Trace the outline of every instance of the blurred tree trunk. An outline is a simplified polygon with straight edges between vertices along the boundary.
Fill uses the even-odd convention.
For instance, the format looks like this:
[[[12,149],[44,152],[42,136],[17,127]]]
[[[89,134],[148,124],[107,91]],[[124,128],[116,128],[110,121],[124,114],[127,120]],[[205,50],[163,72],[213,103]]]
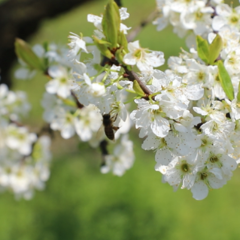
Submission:
[[[24,39],[28,38],[32,34],[37,30],[42,19],[48,17],[54,17],[59,14],[67,11],[76,6],[91,1],[89,0],[8,0],[0,5],[0,67],[1,83],[5,83],[9,86],[11,85],[11,81],[9,75],[9,71],[11,66],[13,62],[16,58],[14,50],[14,42],[16,37]]]

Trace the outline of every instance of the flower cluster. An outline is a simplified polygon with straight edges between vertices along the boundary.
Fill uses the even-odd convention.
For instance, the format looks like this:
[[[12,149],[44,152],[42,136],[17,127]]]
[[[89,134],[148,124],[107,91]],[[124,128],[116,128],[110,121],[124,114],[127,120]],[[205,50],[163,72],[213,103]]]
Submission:
[[[46,136],[37,137],[36,133],[30,133],[27,128],[21,125],[18,121],[21,120],[21,115],[25,115],[30,108],[29,104],[27,102],[26,95],[22,92],[17,92],[9,91],[6,85],[2,84],[0,86],[0,132],[0,186],[1,190],[9,190],[15,194],[16,198],[24,197],[25,199],[29,199],[32,197],[34,188],[35,189],[43,190],[45,181],[49,179],[49,162],[51,156],[49,151],[50,139]]]
[[[179,0],[156,0],[158,10],[159,14],[158,18],[154,22],[154,24],[157,25],[157,30],[160,31],[166,27],[169,24],[173,26],[173,31],[181,38],[187,35],[187,39],[186,40],[188,47],[195,46],[195,36],[200,35],[206,38],[208,34],[213,32],[218,31],[224,26],[228,26],[239,31],[240,25],[240,7],[233,8],[226,4],[221,0],[195,0],[191,1]]]
[[[132,150],[134,145],[128,138],[128,133],[132,124],[139,130],[139,137],[144,139],[142,149],[155,151],[156,171],[162,173],[164,182],[169,183],[175,190],[179,188],[191,190],[194,198],[198,200],[204,199],[208,195],[209,189],[216,189],[222,187],[231,177],[239,162],[240,146],[239,140],[240,134],[240,88],[239,83],[240,65],[239,22],[240,16],[238,7],[234,9],[218,0],[199,0],[189,1],[157,0],[160,16],[153,22],[158,25],[158,30],[163,29],[169,23],[174,26],[174,31],[181,37],[188,35],[187,42],[192,47],[189,52],[183,50],[179,57],[170,57],[168,61],[169,69],[163,72],[158,69],[165,61],[163,52],[141,48],[139,41],[127,42],[126,34],[131,29],[121,22],[130,16],[125,8],[118,9],[117,5],[111,0],[105,9],[103,16],[88,15],[88,22],[93,23],[96,28],[92,37],[85,37],[81,34],[69,33],[69,50],[67,56],[65,50],[57,51],[43,47],[42,55],[38,53],[39,58],[33,57],[36,66],[43,70],[49,78],[42,103],[44,110],[44,118],[52,130],[59,130],[62,137],[66,139],[71,137],[76,133],[82,141],[88,141],[92,147],[101,146],[103,161],[101,168],[102,173],[112,172],[116,175],[120,176],[133,165],[134,157]],[[107,144],[116,140],[116,145],[112,154],[108,153]],[[136,107],[130,112],[128,102],[134,102]],[[35,141],[29,135],[28,143],[34,145]],[[197,36],[196,44],[191,40]],[[58,52],[65,53],[60,56]],[[19,146],[14,148],[21,150]]]
[[[30,50],[38,56],[40,65],[45,67],[43,73],[47,75],[49,79],[45,86],[46,91],[41,102],[44,109],[43,119],[49,124],[50,129],[60,131],[61,135],[65,140],[77,134],[81,141],[88,142],[93,147],[99,147],[106,137],[107,132],[112,131],[115,141],[123,134],[125,135],[120,139],[127,139],[127,134],[131,126],[129,115],[126,105],[123,103],[126,99],[127,92],[123,91],[123,86],[128,86],[130,89],[132,84],[130,81],[119,82],[121,76],[119,75],[120,67],[114,65],[107,69],[103,68],[97,69],[96,64],[100,65],[101,59],[101,53],[97,47],[93,43],[93,39],[89,37],[85,37],[72,33],[69,35],[69,46],[70,50],[66,52],[66,48],[52,44],[46,46],[36,45]],[[132,165],[134,157],[133,157],[132,144],[125,150],[121,147],[123,143],[117,140],[115,149],[122,149],[123,153],[132,157],[123,162],[120,157],[118,166],[119,170],[109,168],[108,171],[112,171],[114,175],[120,175],[119,172],[123,173]],[[99,38],[103,37],[101,24],[102,18],[94,15],[89,15],[87,19],[97,27],[96,34]],[[103,161],[108,167],[111,162],[118,162],[118,160],[108,152],[107,156],[103,155]],[[20,78],[27,78],[27,74],[21,74],[26,72],[30,65],[25,64],[25,69],[20,68],[16,72],[16,76]],[[122,19],[126,19],[129,15],[126,11],[126,7],[119,10]],[[109,114],[109,123],[104,125],[103,114]],[[121,28],[126,34],[129,29],[121,23]],[[89,56],[83,62],[81,59],[83,53]],[[132,143],[129,139],[127,142]],[[119,127],[120,129],[116,132]]]
[[[219,31],[223,44],[218,56],[223,62],[224,69],[228,72],[234,88],[234,99],[229,99],[221,83],[220,66],[204,62],[197,51],[192,48],[190,53],[183,52],[180,57],[171,57],[168,62],[170,69],[163,72],[155,68],[164,64],[163,53],[148,50],[140,47],[139,41],[130,42],[126,51],[123,55],[122,61],[115,55],[116,60],[105,67],[105,73],[91,75],[86,66],[79,59],[79,55],[75,55],[75,64],[79,65],[73,73],[77,85],[74,90],[80,102],[87,104],[91,103],[99,107],[103,113],[112,111],[114,105],[120,106],[113,109],[117,114],[117,118],[121,117],[124,106],[124,101],[116,97],[118,92],[127,91],[137,91],[129,73],[126,66],[132,66],[136,65],[139,71],[134,78],[139,80],[138,85],[142,86],[142,97],[136,99],[137,109],[132,111],[130,115],[136,127],[140,129],[139,137],[146,137],[142,146],[144,150],[156,150],[155,159],[157,163],[155,169],[163,174],[163,179],[176,189],[179,187],[191,189],[194,198],[199,200],[205,198],[208,194],[209,188],[220,188],[232,177],[232,171],[236,169],[238,161],[238,134],[238,102],[237,98],[239,81],[237,68],[238,58],[239,40],[237,29],[224,24]],[[212,15],[216,7],[217,14],[220,5],[216,6],[217,2],[208,3],[201,1],[190,2],[176,1],[172,3],[168,0],[168,5],[164,3],[164,8],[171,7],[172,12],[177,11],[180,19],[174,19],[181,24],[173,26],[179,30],[182,25],[200,35],[208,34],[210,45],[216,37],[216,28],[212,29],[212,25],[216,24],[217,18],[212,20]],[[192,15],[203,15],[202,21],[196,21]],[[112,69],[116,71],[116,77],[109,76]],[[115,165],[107,164],[103,171],[111,166],[114,170]],[[195,24],[191,26],[190,18]],[[180,11],[180,9],[188,9],[192,10]],[[106,36],[101,35],[101,39],[105,39]],[[81,49],[86,52],[86,47]],[[114,86],[116,91],[111,90]],[[117,102],[121,102],[121,107]],[[74,45],[72,41],[70,46]]]

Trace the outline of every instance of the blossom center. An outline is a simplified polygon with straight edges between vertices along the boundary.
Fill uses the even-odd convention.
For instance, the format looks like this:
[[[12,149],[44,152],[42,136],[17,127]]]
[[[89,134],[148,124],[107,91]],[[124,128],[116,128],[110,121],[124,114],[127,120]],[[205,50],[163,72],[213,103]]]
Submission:
[[[137,49],[134,53],[134,56],[138,59],[140,59],[142,55],[142,53],[141,49]]]
[[[185,163],[181,165],[181,170],[184,172],[188,172],[189,170],[189,165],[186,163]]]
[[[208,176],[206,172],[202,172],[201,174],[200,172],[200,176],[201,180],[205,180],[207,177]]]
[[[236,24],[237,23],[239,19],[237,15],[235,14],[231,16],[230,21],[232,24]]]
[[[213,156],[211,157],[210,158],[210,162],[214,163],[219,161],[218,157],[217,156]]]
[[[199,80],[203,80],[205,76],[206,75],[202,72],[199,72],[198,77]]]
[[[195,16],[196,16],[197,21],[198,20],[201,20],[203,16],[203,13],[199,11],[198,11]]]
[[[65,78],[61,78],[60,81],[63,85],[64,84],[67,82],[67,79]]]

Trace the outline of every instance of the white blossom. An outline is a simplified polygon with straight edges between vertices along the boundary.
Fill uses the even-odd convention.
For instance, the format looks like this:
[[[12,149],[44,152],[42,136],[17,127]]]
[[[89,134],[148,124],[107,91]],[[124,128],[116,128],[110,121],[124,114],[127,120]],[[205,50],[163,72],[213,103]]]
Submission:
[[[125,173],[125,171],[131,168],[133,164],[134,160],[133,147],[133,142],[129,140],[127,135],[124,135],[121,140],[121,141],[114,149],[114,151],[112,155],[106,155],[105,158],[105,163],[106,164],[101,167],[101,172],[103,173],[107,173],[111,171],[114,175],[121,176]]]

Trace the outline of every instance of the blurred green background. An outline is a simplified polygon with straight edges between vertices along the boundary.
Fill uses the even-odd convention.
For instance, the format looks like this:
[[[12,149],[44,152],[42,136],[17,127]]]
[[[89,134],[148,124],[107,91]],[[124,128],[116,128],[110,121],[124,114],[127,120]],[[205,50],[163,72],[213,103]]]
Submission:
[[[136,157],[134,166],[121,178],[111,175],[102,175],[99,171],[101,155],[99,150],[93,150],[85,143],[79,143],[76,137],[66,141],[57,137],[53,145],[53,161],[51,169],[51,176],[44,191],[36,193],[33,199],[29,201],[22,200],[16,201],[11,193],[3,193],[0,198],[0,240],[129,240],[184,239],[209,239],[213,240],[230,239],[239,239],[240,235],[239,220],[240,209],[238,205],[240,201],[239,185],[240,175],[239,168],[235,171],[232,180],[222,189],[211,191],[206,199],[202,201],[197,201],[192,198],[190,191],[184,190],[173,191],[169,185],[161,183],[161,174],[154,171],[154,153],[143,151],[140,147],[142,142],[137,136],[137,131],[133,131],[131,137],[135,144],[134,150]],[[87,36],[92,34],[93,26],[85,20],[88,13],[99,15],[103,11],[103,6],[107,1],[99,0],[80,7],[51,21],[45,20],[37,34],[30,41],[32,45],[47,40],[66,45],[69,32],[82,33]],[[169,28],[161,32],[157,32],[154,26],[149,25],[139,34],[138,38],[142,46],[155,50],[160,50],[165,53],[166,59],[171,55],[178,55],[180,47],[185,47],[184,41],[177,38]],[[31,81],[14,81],[14,88],[27,91],[33,107],[31,115],[26,121],[30,126],[41,126],[42,122],[41,118],[42,112],[39,100],[42,96],[46,79],[39,75]],[[128,8],[130,19],[124,22],[129,26],[135,26],[149,15],[155,6],[155,0],[123,0],[123,5]]]

